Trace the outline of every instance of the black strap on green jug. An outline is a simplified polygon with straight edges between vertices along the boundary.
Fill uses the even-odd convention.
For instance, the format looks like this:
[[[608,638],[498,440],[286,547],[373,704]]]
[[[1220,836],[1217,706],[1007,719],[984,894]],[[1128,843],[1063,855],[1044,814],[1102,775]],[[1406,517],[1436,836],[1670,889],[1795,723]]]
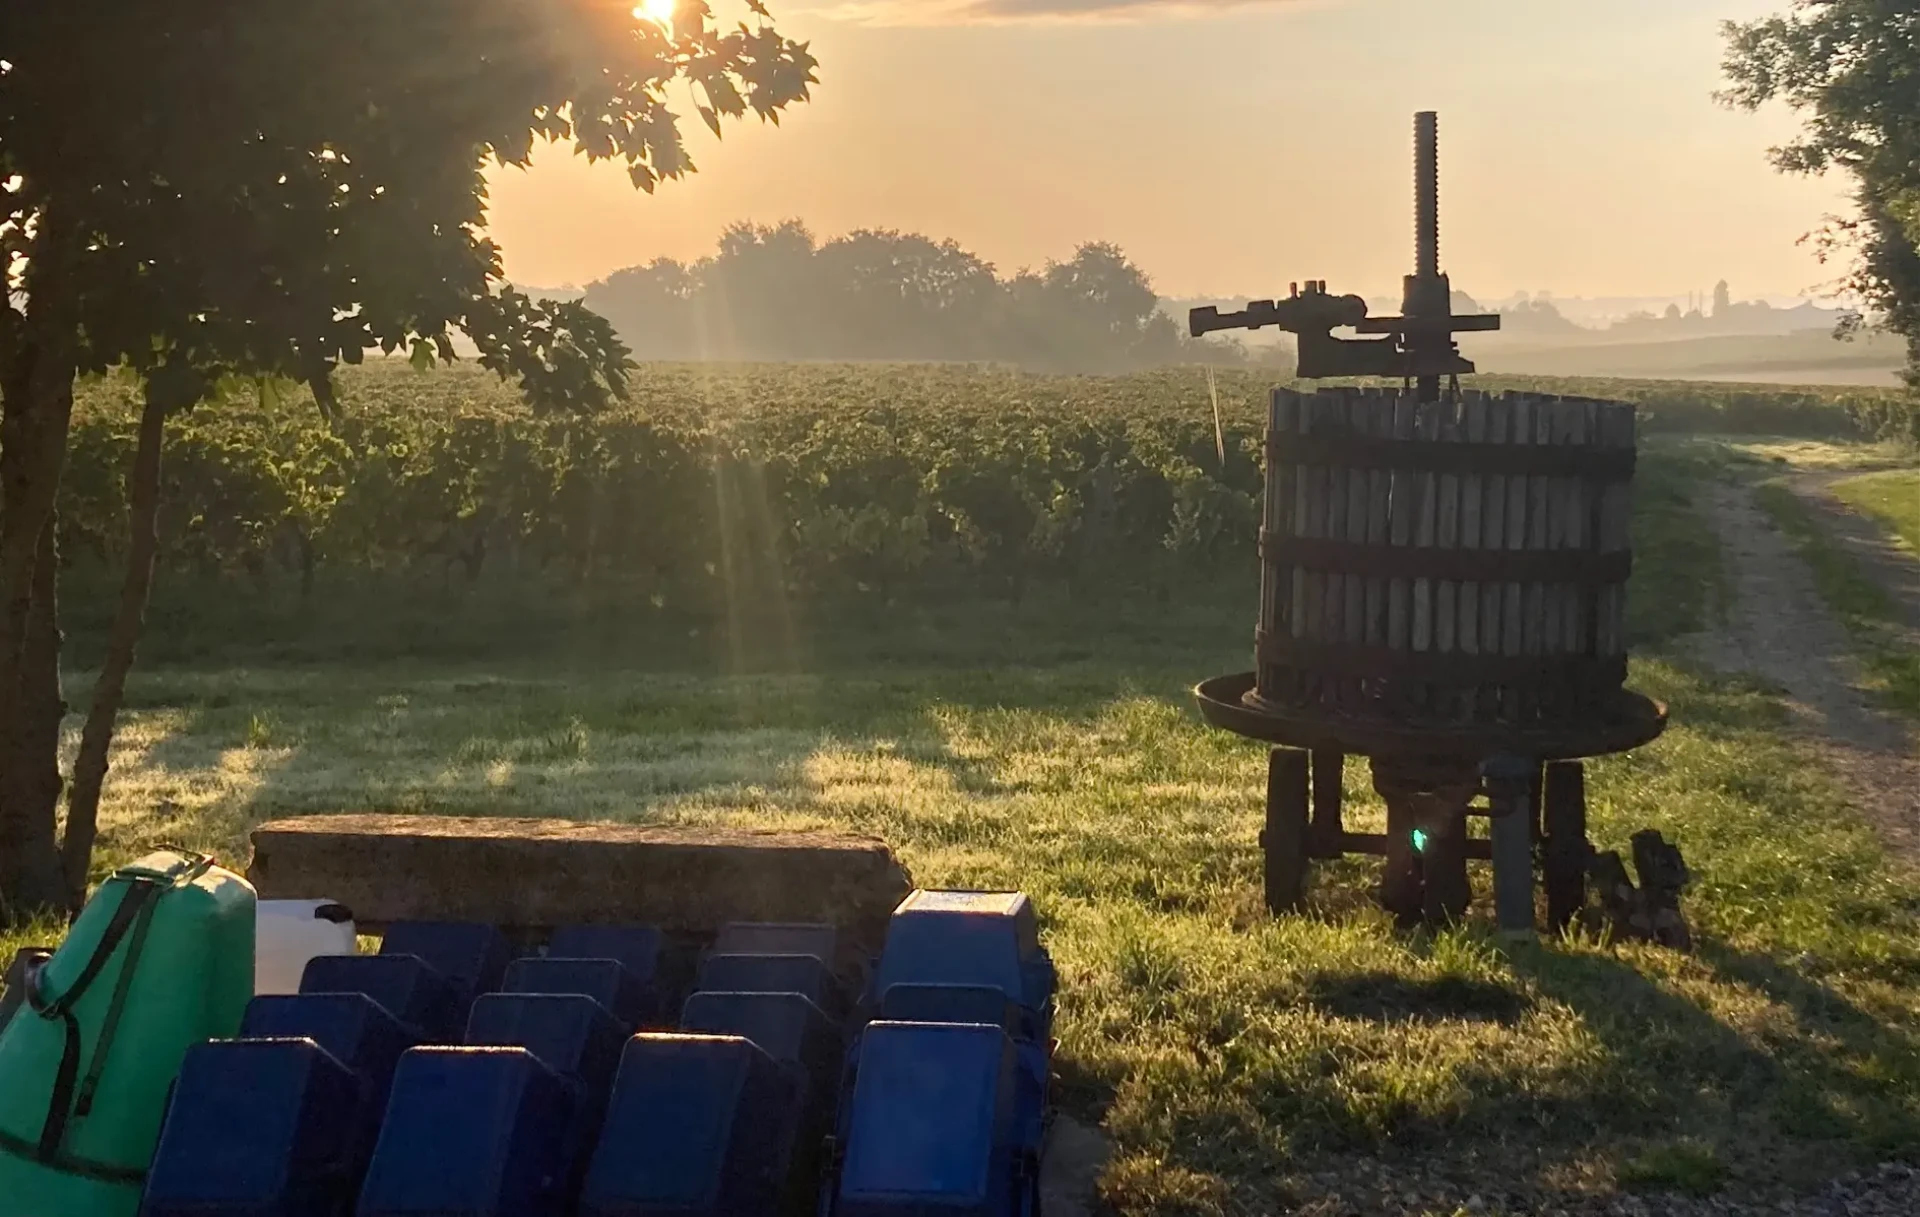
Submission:
[[[65,1039],[43,1129],[34,1155],[40,1162],[60,1168],[67,1127],[73,1115],[83,1044],[79,1024],[73,1009],[98,978],[129,931],[139,923],[137,940],[144,941],[146,925],[162,888],[157,880],[145,877],[129,877],[128,886],[99,942],[76,978],[56,999],[45,994],[46,967],[35,973],[27,995],[28,1005],[39,1017],[63,1022]],[[133,951],[123,965],[121,991],[115,998],[124,997],[125,979],[134,969]],[[118,1172],[118,1168],[88,1163],[92,1170],[76,1170],[72,1173]],[[142,1174],[134,1170],[130,1175],[137,1180]],[[95,1064],[104,1056],[97,1052]]]
[[[158,902],[154,899],[148,901],[135,920],[124,961],[117,976],[114,992],[103,1020],[90,1063],[75,1096],[72,1118],[81,1120],[90,1114],[94,1098],[122,1017],[128,995],[154,919],[152,914]]]
[[[91,1113],[94,1096],[104,1072],[152,921],[154,901],[148,904],[134,926],[126,957],[117,979],[114,993],[104,1017],[91,1062],[76,1094],[72,1118],[81,1120]],[[159,873],[172,887],[191,882],[213,866],[212,856],[175,849],[183,857],[183,864]],[[153,875],[130,869],[119,873],[135,881],[155,882]]]

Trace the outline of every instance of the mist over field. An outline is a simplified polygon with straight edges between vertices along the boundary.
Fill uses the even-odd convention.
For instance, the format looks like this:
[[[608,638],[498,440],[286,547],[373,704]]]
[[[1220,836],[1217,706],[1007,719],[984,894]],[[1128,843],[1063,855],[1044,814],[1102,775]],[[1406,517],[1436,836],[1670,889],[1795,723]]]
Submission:
[[[730,225],[713,253],[687,263],[662,257],[577,287],[527,289],[537,297],[580,301],[612,322],[638,359],[677,361],[949,361],[1007,363],[1032,370],[1111,374],[1193,363],[1269,366],[1284,374],[1292,369],[1292,337],[1271,330],[1194,340],[1186,334],[1187,311],[1208,304],[1230,309],[1258,296],[1169,299],[1155,291],[1155,277],[1112,243],[1088,242],[1038,268],[1006,272],[954,241],[882,229],[822,238],[798,220],[774,226]],[[1906,356],[1905,341],[1869,326],[1842,334],[1861,314],[1842,306],[1805,299],[1740,299],[1723,279],[1710,290],[1683,297],[1562,298],[1545,291],[1483,301],[1456,286],[1455,313],[1497,312],[1501,330],[1462,337],[1462,350],[1486,373],[1895,387]],[[1401,301],[1378,295],[1367,301],[1374,316],[1396,314]]]

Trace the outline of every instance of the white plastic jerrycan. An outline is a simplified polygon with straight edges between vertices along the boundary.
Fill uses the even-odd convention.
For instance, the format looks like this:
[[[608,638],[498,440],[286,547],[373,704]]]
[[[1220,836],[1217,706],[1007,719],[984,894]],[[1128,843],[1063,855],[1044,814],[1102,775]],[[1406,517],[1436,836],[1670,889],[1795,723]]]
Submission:
[[[356,929],[352,914],[343,904],[325,900],[260,900],[257,905],[255,995],[296,994],[307,963],[316,956],[354,954],[357,943]]]

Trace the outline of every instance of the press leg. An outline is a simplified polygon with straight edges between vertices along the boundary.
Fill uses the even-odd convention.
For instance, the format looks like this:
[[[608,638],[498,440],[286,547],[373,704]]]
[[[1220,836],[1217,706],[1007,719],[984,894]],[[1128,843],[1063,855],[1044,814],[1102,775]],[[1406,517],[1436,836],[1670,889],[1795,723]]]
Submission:
[[[1414,848],[1413,831],[1417,825],[1412,809],[1403,803],[1391,801],[1387,803],[1387,843],[1381,882],[1380,902],[1405,929],[1417,925],[1423,917],[1425,899],[1421,861]]]
[[[1312,817],[1309,832],[1309,848],[1312,858],[1331,859],[1341,857],[1341,839],[1344,833],[1342,818],[1344,755],[1338,752],[1316,751],[1311,756]]]
[[[1543,811],[1544,827],[1543,860],[1544,882],[1547,896],[1549,929],[1556,934],[1563,933],[1584,905],[1590,846],[1587,839],[1587,815],[1583,765],[1576,760],[1550,763],[1546,768],[1543,789]]]
[[[1515,798],[1513,805],[1504,810],[1496,804],[1490,824],[1492,863],[1497,925],[1502,932],[1531,935],[1534,930],[1534,907],[1530,801],[1524,803]]]
[[[1446,758],[1373,758],[1373,783],[1388,809],[1387,860],[1382,882],[1382,902],[1404,923],[1423,921],[1436,924],[1463,919],[1471,898],[1466,867],[1466,809],[1483,784],[1478,764]]]
[[[1303,903],[1308,857],[1309,773],[1308,753],[1295,749],[1275,748],[1270,752],[1266,820],[1260,843],[1264,851],[1264,877],[1266,905],[1274,913],[1296,911]]]
[[[1526,819],[1531,844],[1537,849],[1544,841],[1545,835],[1543,820],[1544,792],[1544,767],[1536,764],[1531,770],[1527,794]]]
[[[1471,893],[1466,864],[1466,830],[1464,810],[1438,814],[1432,818],[1426,850],[1422,858],[1424,880],[1423,909],[1424,919],[1431,925],[1442,925],[1463,920],[1469,906]]]

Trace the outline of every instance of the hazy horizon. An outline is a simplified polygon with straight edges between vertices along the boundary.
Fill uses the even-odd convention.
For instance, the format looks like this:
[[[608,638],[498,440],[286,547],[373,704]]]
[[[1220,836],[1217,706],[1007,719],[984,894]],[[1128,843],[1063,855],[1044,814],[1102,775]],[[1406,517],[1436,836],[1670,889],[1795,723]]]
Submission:
[[[1742,298],[1797,297],[1834,276],[1795,241],[1844,202],[1839,183],[1780,177],[1764,152],[1793,134],[1791,114],[1730,112],[1713,101],[1722,53],[1718,22],[1782,11],[1788,0],[1620,0],[1607,7],[1564,0],[1292,0],[1247,4],[1109,0],[946,0],[800,5],[773,3],[782,31],[810,41],[822,64],[815,99],[774,127],[749,120],[716,142],[694,118],[686,128],[699,173],[645,197],[616,169],[545,151],[529,172],[493,172],[491,227],[516,282],[583,285],[625,265],[706,254],[726,223],[800,218],[825,236],[859,228],[894,228],[953,238],[1006,271],[1067,256],[1083,240],[1117,242],[1169,298],[1268,293],[1310,276],[1365,296],[1393,294],[1410,266],[1410,119],[1417,108],[1441,111],[1443,264],[1458,283],[1486,299],[1550,289],[1559,296],[1685,296],[1727,278]],[[1025,14],[1121,13],[1125,20],[1008,20]],[[722,21],[745,15],[737,0],[714,0]]]

